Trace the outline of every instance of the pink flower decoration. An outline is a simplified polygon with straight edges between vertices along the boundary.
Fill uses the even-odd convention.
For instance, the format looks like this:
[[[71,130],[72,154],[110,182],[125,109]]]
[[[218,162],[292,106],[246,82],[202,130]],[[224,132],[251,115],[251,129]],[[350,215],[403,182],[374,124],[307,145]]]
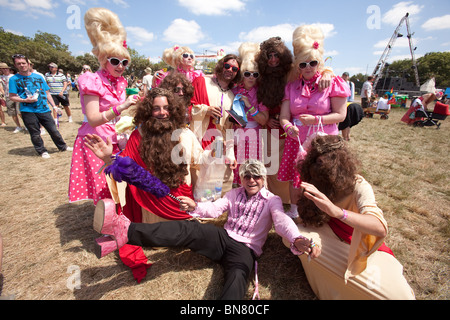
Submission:
[[[126,41],[123,41],[123,47],[126,48],[127,48],[127,44]]]
[[[316,49],[320,48],[319,47],[319,43],[318,42],[314,42],[313,44],[313,48]]]
[[[177,46],[175,48],[174,46],[174,51],[176,51],[180,48]]]

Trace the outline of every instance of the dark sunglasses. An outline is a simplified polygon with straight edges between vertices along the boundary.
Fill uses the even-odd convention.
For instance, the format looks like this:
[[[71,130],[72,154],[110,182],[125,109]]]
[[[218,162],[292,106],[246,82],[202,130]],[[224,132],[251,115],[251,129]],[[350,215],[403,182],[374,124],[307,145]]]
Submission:
[[[124,68],[125,67],[127,66],[129,62],[128,59],[125,59],[121,60],[117,58],[113,57],[114,58],[109,58],[107,59],[113,67],[114,66],[119,66],[117,65],[122,64]]]
[[[15,54],[11,57],[14,59],[19,58],[19,59],[26,58],[26,56],[21,54]]]
[[[224,69],[227,70],[229,70],[231,68],[233,72],[238,72],[239,70],[239,68],[234,66],[229,65],[231,64],[225,63],[224,65]]]
[[[194,59],[195,58],[193,54],[184,53],[182,56],[184,58],[186,58],[191,57],[189,58]]]
[[[185,93],[186,92],[185,88],[179,87],[175,87],[174,90],[175,93],[179,93],[181,92]]]
[[[262,177],[263,176],[252,175],[248,174],[244,176],[244,179],[249,180],[252,178],[256,181],[257,180],[261,179]]]
[[[259,77],[259,73],[257,72],[252,72],[254,73],[247,71],[243,73],[244,77],[246,78],[250,78],[252,75],[254,79],[255,77],[255,79]]]
[[[317,66],[319,62],[315,60],[308,62],[303,62],[299,64],[300,69],[304,69],[309,65],[311,67],[315,67]]]

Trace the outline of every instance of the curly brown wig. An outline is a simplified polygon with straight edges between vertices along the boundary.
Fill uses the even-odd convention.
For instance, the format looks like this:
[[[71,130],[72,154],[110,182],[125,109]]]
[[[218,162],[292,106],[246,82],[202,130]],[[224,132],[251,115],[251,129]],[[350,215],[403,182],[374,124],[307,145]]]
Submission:
[[[229,54],[225,56],[225,57],[218,61],[217,65],[216,65],[214,73],[216,76],[221,74],[223,72],[224,68],[224,64],[233,59],[237,61],[240,69],[241,63],[241,59],[237,56],[233,54]],[[235,85],[241,81],[241,73],[239,72],[238,71],[235,77],[229,84],[229,89],[232,89]]]
[[[148,170],[170,188],[176,188],[184,182],[184,178],[188,173],[187,164],[175,164],[172,160],[171,155],[173,148],[180,142],[176,141],[172,141],[172,133],[177,129],[185,128],[185,114],[186,110],[180,99],[176,99],[172,92],[163,88],[154,88],[148,92],[144,100],[138,104],[134,118],[134,122],[140,129],[142,136],[139,152],[141,157],[146,165]],[[152,114],[153,110],[153,102],[156,97],[166,97],[168,102],[169,109],[169,120],[156,119]]]
[[[284,96],[288,75],[291,70],[293,61],[293,56],[290,50],[285,45],[280,37],[273,37],[261,43],[260,47],[260,51],[256,56],[255,61],[257,62],[259,71],[261,76],[259,76],[257,97],[258,101],[267,107],[272,109],[278,107],[281,103]],[[279,56],[280,62],[277,67],[268,67],[269,55],[271,53],[277,53]]]
[[[189,105],[194,93],[194,88],[192,84],[186,77],[184,74],[174,71],[172,71],[164,78],[159,87],[167,89],[175,93],[176,86],[181,83],[184,89],[184,95],[180,97],[185,107],[189,106]],[[175,94],[175,98],[179,96]]]
[[[339,200],[350,194],[354,191],[356,180],[356,176],[359,170],[360,162],[348,148],[342,137],[335,135],[327,135],[325,136],[318,136],[312,141],[311,148],[305,159],[297,164],[297,170],[299,170],[302,181],[312,184],[321,192],[324,194],[334,203]],[[317,208],[313,201],[306,198],[302,193],[297,203],[299,215],[305,226],[312,226],[319,227],[330,220],[328,215]]]

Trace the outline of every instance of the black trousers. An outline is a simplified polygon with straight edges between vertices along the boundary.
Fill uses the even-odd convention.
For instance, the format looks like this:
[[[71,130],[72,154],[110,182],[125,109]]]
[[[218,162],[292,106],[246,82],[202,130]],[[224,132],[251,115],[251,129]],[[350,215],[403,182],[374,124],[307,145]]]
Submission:
[[[225,230],[210,224],[203,224],[196,221],[180,220],[182,221],[171,221],[152,224],[131,224],[128,233],[129,244],[145,247],[186,247],[197,253],[207,257],[223,266],[225,275],[225,281],[223,290],[220,299],[227,300],[239,300],[243,299],[247,290],[247,283],[255,261],[255,256],[252,250],[245,245],[230,238]]]

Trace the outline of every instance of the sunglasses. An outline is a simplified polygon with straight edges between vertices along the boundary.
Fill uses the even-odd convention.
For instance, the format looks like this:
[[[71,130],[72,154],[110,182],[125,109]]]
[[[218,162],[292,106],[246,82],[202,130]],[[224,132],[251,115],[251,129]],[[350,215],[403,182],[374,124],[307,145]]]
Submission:
[[[193,54],[192,54],[185,53],[181,56],[186,59],[186,58],[191,57],[189,58],[194,59],[195,58]]]
[[[117,65],[122,64],[124,68],[125,67],[127,66],[129,62],[128,59],[125,59],[121,60],[117,58],[113,57],[114,58],[109,58],[107,59],[113,67],[114,66],[119,66]]]
[[[23,59],[21,58],[26,58],[26,56],[21,54],[15,54],[11,57],[14,59],[18,58]]]
[[[308,66],[312,67],[316,67],[317,66],[319,62],[315,60],[308,62],[303,62],[299,64],[300,69],[304,69]]]
[[[254,79],[255,77],[255,79],[259,77],[259,73],[257,72],[252,72],[254,73],[247,71],[243,73],[243,76],[246,78],[250,78],[252,75]]]
[[[229,65],[231,64],[225,63],[224,65],[224,69],[227,70],[229,70],[231,68],[233,72],[238,72],[239,70],[239,68],[234,66]]]
[[[257,180],[262,179],[262,176],[254,175],[252,175],[248,174],[244,176],[244,179],[249,180],[252,178],[256,181]]]
[[[186,92],[185,88],[179,87],[175,87],[174,90],[175,93],[179,93],[181,92],[185,93]]]

